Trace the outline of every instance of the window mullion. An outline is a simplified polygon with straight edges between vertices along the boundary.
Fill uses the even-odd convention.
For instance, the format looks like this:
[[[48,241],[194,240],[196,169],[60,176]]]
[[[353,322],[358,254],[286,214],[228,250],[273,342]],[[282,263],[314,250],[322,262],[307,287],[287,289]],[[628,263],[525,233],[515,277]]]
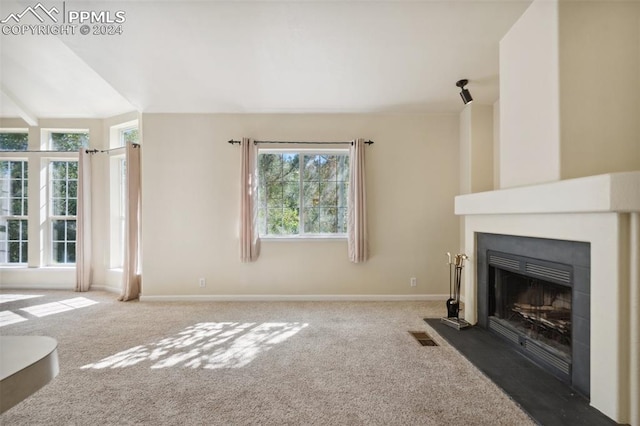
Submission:
[[[305,235],[306,233],[304,225],[305,223],[304,204],[304,172],[305,156],[302,152],[298,152],[299,160],[299,235]]]

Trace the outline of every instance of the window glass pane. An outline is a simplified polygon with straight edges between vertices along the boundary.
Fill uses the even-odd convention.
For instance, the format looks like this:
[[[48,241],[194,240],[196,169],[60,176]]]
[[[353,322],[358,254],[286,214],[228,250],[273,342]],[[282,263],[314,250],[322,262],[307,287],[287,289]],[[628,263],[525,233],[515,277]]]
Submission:
[[[76,229],[76,220],[54,220],[52,223],[52,259],[54,263],[75,263],[75,251]]]
[[[320,186],[318,182],[306,182],[305,180],[303,190],[304,192],[303,197],[303,207],[313,207],[318,206],[320,198],[320,189],[319,191]]]
[[[7,239],[10,241],[16,241],[20,239],[20,226],[19,221],[14,220],[10,220],[7,224],[7,235],[8,233]]]
[[[68,182],[68,197],[75,198],[77,198],[77,182],[76,180],[72,180]]]
[[[66,263],[65,260],[65,243],[63,242],[55,242],[52,244],[53,250],[52,256],[55,263]]]
[[[76,161],[69,161],[68,163],[67,161],[68,171],[68,179],[78,180],[78,162]]]
[[[60,220],[56,220],[52,222],[52,241],[64,241],[65,239],[65,221]]]
[[[319,225],[319,233],[338,233],[338,225],[337,208],[320,208]]]
[[[120,146],[123,146],[130,143],[138,143],[139,141],[139,131],[136,127],[136,129],[130,129],[122,130],[121,133],[121,137],[122,145]]]
[[[304,181],[319,181],[318,168],[318,160],[320,156],[316,156],[304,155]]]
[[[283,184],[279,181],[275,181],[267,184],[267,205],[270,207],[282,207],[283,189]]]
[[[65,199],[55,198],[57,199],[53,199],[53,215],[56,216],[63,216],[67,215],[67,200]]]
[[[0,151],[23,151],[28,149],[28,133],[0,132]]]
[[[70,198],[67,203],[67,215],[74,216],[77,214],[77,199],[72,199]]]
[[[20,243],[18,242],[9,242],[8,245],[8,263],[21,263],[20,260],[21,250]]]
[[[337,182],[325,182],[320,184],[320,206],[337,206]]]
[[[87,147],[89,142],[89,133],[63,133],[53,132],[50,134],[51,138],[51,149],[58,151],[77,151],[83,147]]]
[[[75,241],[76,239],[76,221],[74,220],[70,220],[66,221],[66,229],[67,233],[66,238],[69,241]]]
[[[304,227],[305,233],[314,233],[316,234],[320,232],[319,219],[319,208],[304,208]]]
[[[0,263],[26,263],[28,250],[27,231],[27,220],[19,219],[0,221]]]
[[[299,182],[299,157],[297,154],[287,153],[282,154],[283,174],[283,180],[288,181]]]
[[[55,161],[51,163],[52,173],[52,179],[65,179],[66,177],[66,162],[59,161]]]

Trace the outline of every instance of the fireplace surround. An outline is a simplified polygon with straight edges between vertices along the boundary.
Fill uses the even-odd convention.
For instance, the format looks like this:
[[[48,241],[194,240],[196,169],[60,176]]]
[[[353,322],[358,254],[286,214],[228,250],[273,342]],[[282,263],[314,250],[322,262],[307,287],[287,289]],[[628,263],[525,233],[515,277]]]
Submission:
[[[640,406],[636,403],[640,397],[640,220],[640,171],[607,174],[457,196],[455,202],[455,213],[464,217],[462,224],[463,240],[461,249],[471,257],[463,277],[464,319],[475,325],[480,319],[477,285],[476,239],[479,234],[497,234],[546,239],[583,242],[590,244],[590,318],[598,320],[590,323],[590,383],[588,397],[592,406],[619,423],[640,424]]]
[[[535,363],[569,384],[585,396],[590,395],[590,243],[485,233],[478,233],[476,237],[476,253],[478,324],[510,341],[517,350]]]

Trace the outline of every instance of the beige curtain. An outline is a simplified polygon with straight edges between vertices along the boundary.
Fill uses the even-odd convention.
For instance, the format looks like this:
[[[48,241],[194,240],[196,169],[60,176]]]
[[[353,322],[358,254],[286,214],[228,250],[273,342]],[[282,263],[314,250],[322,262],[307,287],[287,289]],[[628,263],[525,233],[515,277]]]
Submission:
[[[92,276],[92,269],[91,265],[92,259],[91,208],[91,154],[87,149],[83,148],[79,151],[78,172],[78,176],[76,222],[76,282],[75,291],[80,292],[85,292],[90,289]]]
[[[347,228],[348,244],[348,253],[350,261],[354,263],[360,263],[365,262],[368,258],[367,224],[366,207],[365,172],[365,143],[364,139],[357,139],[353,141],[350,151],[350,173],[348,203],[348,224]]]
[[[123,287],[122,292],[118,300],[123,301],[133,300],[139,297],[141,288],[141,279],[139,271],[140,267],[140,243],[141,195],[141,181],[140,146],[135,144],[126,144],[126,196],[124,249],[123,280]]]
[[[251,262],[258,259],[260,247],[260,243],[257,226],[257,181],[256,175],[257,161],[257,147],[250,138],[243,138],[241,144],[241,194],[240,217],[240,257],[242,262]]]

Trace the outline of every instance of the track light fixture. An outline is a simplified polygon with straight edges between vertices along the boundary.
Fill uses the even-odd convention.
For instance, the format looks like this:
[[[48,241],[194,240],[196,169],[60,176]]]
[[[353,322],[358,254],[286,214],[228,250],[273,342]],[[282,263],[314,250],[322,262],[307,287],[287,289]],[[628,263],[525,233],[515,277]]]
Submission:
[[[469,91],[464,86],[468,84],[468,80],[467,79],[463,79],[456,82],[456,86],[460,88],[461,88],[461,90],[460,95],[465,105],[473,101],[473,99]]]

